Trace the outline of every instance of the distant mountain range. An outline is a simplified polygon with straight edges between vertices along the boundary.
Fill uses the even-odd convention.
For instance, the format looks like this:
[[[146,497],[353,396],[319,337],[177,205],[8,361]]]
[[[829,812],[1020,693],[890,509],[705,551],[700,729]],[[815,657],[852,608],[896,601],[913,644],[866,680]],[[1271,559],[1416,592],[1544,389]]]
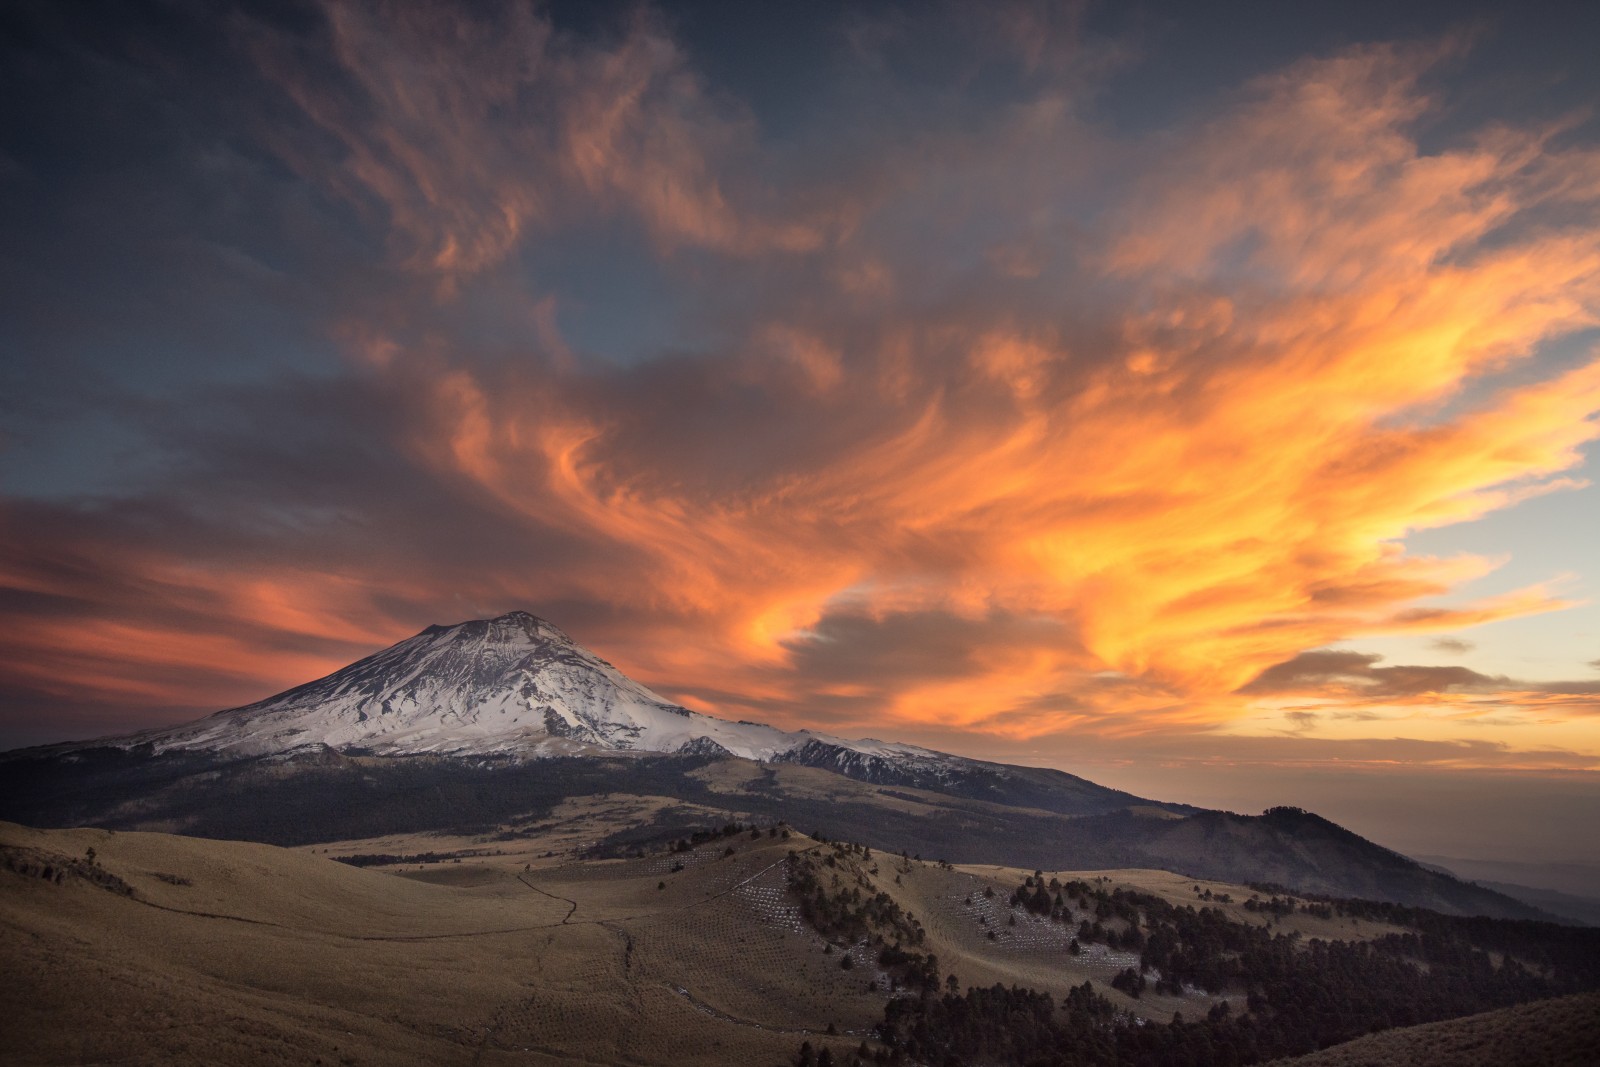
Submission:
[[[495,618],[433,627],[325,677],[264,700],[180,726],[0,754],[0,817],[41,826],[98,825],[294,843],[472,826],[484,830],[579,795],[626,793],[671,798],[675,812],[622,837],[631,840],[672,833],[713,816],[769,817],[828,828],[879,847],[952,859],[1054,869],[1159,867],[1198,877],[1274,883],[1314,892],[1392,900],[1451,912],[1548,919],[1540,909],[1427,868],[1308,813],[1283,807],[1256,818],[1147,800],[1060,771],[984,762],[894,742],[849,739],[707,716],[666,701],[532,613],[512,612]]]

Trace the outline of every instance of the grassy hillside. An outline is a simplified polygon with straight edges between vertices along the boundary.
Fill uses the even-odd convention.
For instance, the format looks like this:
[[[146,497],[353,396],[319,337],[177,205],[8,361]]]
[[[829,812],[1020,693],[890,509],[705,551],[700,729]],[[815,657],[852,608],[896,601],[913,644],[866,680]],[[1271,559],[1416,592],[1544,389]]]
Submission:
[[[1036,1003],[1097,1005],[1096,1033],[1168,1034],[1173,1016],[1214,1022],[1251,1006],[1251,982],[1206,978],[1205,959],[1164,956],[1173,980],[1132,989],[1124,980],[1173,916],[1202,914],[1288,960],[1328,939],[1375,949],[1392,942],[1430,962],[1435,984],[1454,974],[1525,975],[1510,995],[1537,995],[1547,981],[1454,943],[1444,954],[1430,945],[1452,927],[1407,927],[1404,909],[1331,909],[1309,900],[1270,899],[1246,887],[1146,870],[1059,872],[925,862],[856,845],[825,844],[781,827],[709,831],[611,859],[584,859],[615,825],[648,819],[662,801],[618,794],[565,802],[515,835],[394,835],[294,849],[97,828],[41,831],[0,823],[0,1000],[9,1064],[98,1062],[404,1064],[785,1064],[806,1041],[844,1067],[863,1049],[871,1062],[892,1062],[923,1004],[962,1004],[994,987],[1019,989]],[[1501,940],[1552,976],[1568,968],[1560,953],[1533,958],[1546,928],[1490,922],[1476,937]],[[1038,890],[1054,880],[1062,895],[1051,914],[1012,900],[1030,880]],[[1406,991],[1406,1010],[1447,1011],[1466,986],[1430,1007]],[[895,1045],[879,1039],[887,1008],[895,1010]],[[1255,1011],[1272,1020],[1270,996]]]
[[[1315,1054],[1277,1062],[1277,1067],[1458,1067],[1592,1067],[1600,1058],[1600,994],[1585,994],[1508,1008],[1448,1021],[1397,1029],[1366,1037]]]
[[[789,1060],[801,1040],[836,1049],[841,1062],[867,1041],[896,979],[871,945],[825,936],[804,919],[789,885],[789,857],[824,851],[811,838],[769,827],[628,859],[576,861],[549,848],[632,810],[637,801],[620,798],[565,810],[546,836],[501,843],[413,835],[332,845],[332,855],[396,848],[395,855],[429,857],[367,869],[333,861],[325,851],[88,828],[42,831],[0,823],[0,1011],[7,1020],[8,1063],[132,1062],[777,1064]],[[1109,988],[1109,979],[1125,961],[1100,947],[1070,959],[1057,932],[1029,922],[989,939],[964,901],[1003,891],[1018,872],[1009,869],[959,870],[877,855],[858,873],[928,928],[925,949],[942,955],[965,982],[1023,981],[1060,992],[1089,979],[1131,1011],[1203,1010],[1215,999],[1200,993],[1136,1002]]]
[[[641,860],[524,870],[520,865],[450,864],[453,884],[432,884],[268,846],[99,830],[39,831],[0,825],[0,957],[8,980],[0,985],[9,1063],[52,1064],[91,1062],[405,1064],[600,1063],[781,1063],[796,1041],[828,1029],[864,1030],[881,1004],[857,977],[844,974],[783,902],[783,860],[806,841],[767,837]]]

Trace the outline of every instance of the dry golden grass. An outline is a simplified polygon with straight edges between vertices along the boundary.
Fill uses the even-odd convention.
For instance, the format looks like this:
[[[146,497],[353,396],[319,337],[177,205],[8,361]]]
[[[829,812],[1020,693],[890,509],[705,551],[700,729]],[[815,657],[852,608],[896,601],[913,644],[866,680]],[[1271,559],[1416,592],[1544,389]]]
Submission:
[[[32,830],[0,823],[0,847],[56,858],[57,870],[94,848],[97,866],[133,886],[132,898],[69,875],[59,883],[0,869],[0,1010],[7,1022],[7,1063],[662,1063],[778,1063],[832,1022],[842,1029],[864,1030],[881,1010],[882,995],[867,994],[861,972],[845,972],[783,903],[782,859],[809,841],[738,838],[684,855],[685,870],[670,872],[675,856],[592,863],[529,872],[484,864],[445,865],[427,873],[467,884],[445,885],[349,867],[305,852],[154,834]]]
[[[721,838],[694,850],[622,860],[578,861],[572,856],[598,835],[653,814],[652,799],[617,795],[573,802],[525,841],[409,834],[300,849],[101,830],[38,831],[0,823],[0,853],[67,872],[57,881],[0,867],[0,1017],[5,1019],[7,1063],[780,1064],[806,1039],[852,1050],[882,1014],[886,979],[866,945],[829,945],[802,922],[785,884],[784,859],[795,849],[826,848],[800,835]],[[1126,1009],[1149,1018],[1201,1014],[1218,999],[1196,993],[1129,1000],[1108,987],[1110,978],[1136,958],[1097,946],[1076,957],[1066,950],[1075,927],[1020,915],[1014,926],[1005,900],[1028,871],[993,867],[947,868],[880,853],[835,855],[842,879],[886,892],[925,926],[928,950],[964,985],[1019,984],[1060,994],[1086,980]],[[1195,885],[1243,902],[1250,890],[1153,871],[1055,872],[1195,903]],[[330,855],[471,851],[486,853],[460,862],[380,870],[335,863]],[[1382,929],[1295,915],[1280,924],[1312,936],[1373,936]],[[109,889],[80,874],[87,850],[95,849],[95,874]],[[1235,917],[1261,921],[1234,903]]]
[[[938,954],[943,971],[955,973],[962,987],[1013,983],[1063,996],[1069,988],[1090,980],[1105,997],[1137,1017],[1165,1020],[1178,1010],[1193,1018],[1224,998],[1193,992],[1178,996],[1148,992],[1137,1001],[1110,987],[1111,978],[1126,967],[1137,966],[1138,954],[1108,950],[1104,945],[1084,946],[1081,955],[1072,955],[1068,948],[1083,914],[1064,924],[1018,912],[1016,925],[1010,925],[1009,895],[1032,871],[985,865],[943,869],[936,865],[916,863],[894,867],[894,857],[885,857],[876,880],[922,921],[928,934],[928,950]],[[1152,873],[1174,878],[1164,872],[1116,872],[1123,875]],[[995,890],[992,898],[982,896],[986,886]],[[1061,880],[1084,876],[1060,874]],[[1124,880],[1117,884],[1144,888]],[[1229,886],[1237,894],[1241,887]]]

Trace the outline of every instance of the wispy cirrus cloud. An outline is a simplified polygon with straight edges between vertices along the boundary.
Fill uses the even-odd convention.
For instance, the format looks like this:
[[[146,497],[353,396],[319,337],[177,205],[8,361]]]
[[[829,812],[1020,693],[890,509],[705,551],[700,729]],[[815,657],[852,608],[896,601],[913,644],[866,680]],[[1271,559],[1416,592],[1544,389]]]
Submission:
[[[311,122],[291,136],[274,135],[274,146],[301,174],[381,216],[401,264],[453,281],[491,268],[552,229],[571,225],[586,213],[625,211],[638,218],[663,250],[687,245],[740,255],[816,248],[824,234],[817,223],[766,220],[753,209],[762,192],[739,166],[755,140],[750,118],[736,104],[713,98],[657,16],[643,7],[609,37],[591,40],[559,32],[532,4],[512,3],[465,11],[432,4],[324,4],[325,26],[314,44],[258,21],[241,22],[240,36],[248,52]]]
[[[1032,316],[1003,300],[915,318],[889,300],[855,329],[809,325],[836,391],[797,397],[788,360],[740,361],[736,387],[720,378],[737,352],[665,361],[610,389],[559,402],[548,379],[484,390],[470,377],[451,378],[441,390],[454,468],[514,511],[539,512],[653,559],[655,604],[716,635],[715,660],[791,667],[799,650],[819,670],[834,627],[852,630],[852,659],[908,616],[1048,619],[1052,636],[1032,647],[1010,635],[992,642],[997,665],[954,680],[907,679],[874,698],[907,722],[935,714],[979,727],[1042,731],[1080,720],[1081,710],[1036,710],[1041,693],[1103,693],[1092,677],[1111,670],[1156,691],[1146,698],[1111,697],[1114,708],[1147,726],[1231,692],[1289,653],[1361,633],[1447,630],[1562,605],[1540,588],[1452,609],[1414,606],[1486,570],[1488,562],[1408,557],[1397,543],[1408,531],[1472,519],[1534,493],[1560,489],[1594,430],[1600,367],[1586,364],[1548,380],[1483,392],[1461,411],[1444,410],[1469,385],[1591,321],[1597,292],[1594,247],[1571,233],[1518,232],[1517,216],[1548,206],[1551,186],[1536,135],[1484,134],[1457,151],[1426,156],[1405,131],[1430,104],[1414,86],[1435,56],[1378,47],[1304,65],[1255,85],[1245,101],[1210,124],[1132,197],[1117,226],[1080,247],[1056,278],[1120,297],[1100,312]],[[718,460],[714,447],[772,456],[768,465]],[[672,444],[667,412],[694,428],[683,445]],[[894,247],[875,246],[874,259],[894,265]]]

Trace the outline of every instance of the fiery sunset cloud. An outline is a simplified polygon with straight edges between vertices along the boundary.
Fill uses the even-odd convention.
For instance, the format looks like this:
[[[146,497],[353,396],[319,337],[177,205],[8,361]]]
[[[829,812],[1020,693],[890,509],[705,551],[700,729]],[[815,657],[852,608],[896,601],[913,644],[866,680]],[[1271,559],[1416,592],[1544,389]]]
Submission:
[[[545,615],[655,689],[718,715],[954,744],[1155,746],[1176,735],[1336,746],[1405,738],[1403,761],[1579,769],[1600,767],[1600,681],[1582,656],[1520,676],[1474,663],[1510,623],[1563,617],[1600,652],[1592,582],[1558,562],[1495,585],[1522,546],[1418,548],[1418,536],[1512,515],[1552,493],[1594,509],[1584,452],[1600,433],[1600,147],[1593,116],[1567,106],[1498,115],[1465,88],[1494,26],[1361,41],[1240,70],[1155,120],[1117,108],[1153,43],[1044,6],[839,15],[796,97],[775,102],[700,58],[706,22],[668,8],[566,20],[562,8],[331,4],[145,20],[97,34],[44,7],[5,77],[49,106],[8,105],[7,225],[43,267],[7,260],[13,306],[0,571],[5,726],[19,743],[130,729],[246,702],[317,675],[430,624],[522,607]],[[81,97],[114,98],[101,129],[59,127]],[[1411,665],[1370,648],[1416,636],[1436,659]],[[38,213],[73,196],[93,209]]]

